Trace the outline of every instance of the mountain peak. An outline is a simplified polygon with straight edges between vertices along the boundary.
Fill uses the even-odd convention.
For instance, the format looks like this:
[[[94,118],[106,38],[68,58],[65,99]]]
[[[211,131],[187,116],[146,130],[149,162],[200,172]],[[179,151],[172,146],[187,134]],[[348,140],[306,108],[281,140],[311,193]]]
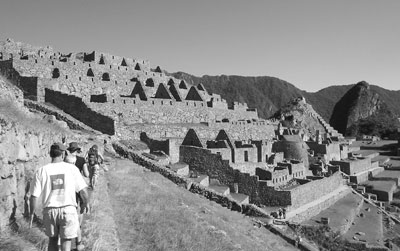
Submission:
[[[379,133],[377,128],[384,127],[392,123],[393,115],[386,104],[378,93],[373,90],[367,82],[361,81],[351,88],[338,102],[335,106],[330,120],[330,124],[341,133],[345,135],[351,135],[355,136],[363,134],[375,134]],[[371,124],[370,128],[365,126],[360,130],[359,123],[367,124]],[[366,128],[369,130],[364,130]]]
[[[369,88],[370,84],[369,86],[369,83],[363,80],[364,81],[362,81],[359,82],[355,85],[361,87],[365,87]]]

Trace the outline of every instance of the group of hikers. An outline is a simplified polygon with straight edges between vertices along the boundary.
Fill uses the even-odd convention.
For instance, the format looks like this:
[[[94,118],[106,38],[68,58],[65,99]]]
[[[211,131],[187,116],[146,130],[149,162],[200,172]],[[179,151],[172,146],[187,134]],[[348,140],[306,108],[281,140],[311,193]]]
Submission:
[[[84,157],[79,156],[82,152],[77,142],[72,142],[68,145],[61,143],[54,143],[50,148],[51,163],[39,168],[35,174],[26,197],[29,201],[29,216],[30,228],[32,226],[38,199],[42,197],[43,213],[43,224],[45,228],[45,233],[49,238],[48,251],[55,251],[59,250],[59,244],[63,251],[71,251],[72,240],[76,238],[76,250],[84,250],[81,235],[81,226],[84,213],[89,213],[89,189],[92,190],[96,187],[100,169],[100,165],[104,160],[103,156],[99,153],[98,145],[94,145],[88,150]]]
[[[278,219],[286,219],[286,208],[279,208],[278,210],[271,213],[270,215],[275,218]]]

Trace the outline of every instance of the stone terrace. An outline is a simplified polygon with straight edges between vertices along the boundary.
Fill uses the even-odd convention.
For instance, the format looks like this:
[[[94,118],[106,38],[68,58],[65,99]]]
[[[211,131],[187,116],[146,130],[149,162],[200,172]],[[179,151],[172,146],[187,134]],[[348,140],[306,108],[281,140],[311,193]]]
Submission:
[[[95,51],[91,53],[74,53],[64,54],[55,51],[50,47],[38,47],[9,40],[0,43],[0,71],[26,92],[26,96],[40,102],[48,101],[46,95],[54,95],[45,90],[51,90],[71,96],[63,96],[66,101],[74,97],[81,98],[82,102],[91,110],[113,119],[117,123],[116,128],[133,127],[138,124],[171,124],[204,123],[211,127],[220,128],[219,122],[232,128],[232,135],[247,131],[243,129],[248,127],[252,128],[247,135],[265,138],[269,136],[272,127],[268,121],[259,120],[256,109],[249,109],[246,104],[236,102],[228,108],[227,102],[218,95],[208,93],[202,84],[195,86],[190,86],[183,81],[167,75],[158,66],[152,70],[148,61],[123,57],[119,57]],[[158,135],[168,134],[168,131],[156,131]],[[260,133],[260,131],[268,131],[268,133]],[[172,136],[180,137],[179,133]],[[59,108],[65,110],[65,106]]]

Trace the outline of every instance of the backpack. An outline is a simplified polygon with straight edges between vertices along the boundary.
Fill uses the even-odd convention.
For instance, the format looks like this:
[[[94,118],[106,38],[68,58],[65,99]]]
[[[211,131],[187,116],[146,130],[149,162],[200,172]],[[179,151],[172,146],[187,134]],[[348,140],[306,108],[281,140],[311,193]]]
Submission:
[[[93,155],[95,156],[96,164],[99,164],[99,161],[98,150],[91,148],[90,148],[88,152],[88,157],[89,159],[89,155]]]

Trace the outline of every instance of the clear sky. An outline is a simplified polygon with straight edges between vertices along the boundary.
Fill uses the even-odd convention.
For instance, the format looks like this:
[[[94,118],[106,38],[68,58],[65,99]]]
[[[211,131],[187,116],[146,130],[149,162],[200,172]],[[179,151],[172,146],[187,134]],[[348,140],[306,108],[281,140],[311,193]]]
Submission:
[[[400,0],[264,0],[158,0],[24,0],[0,0],[0,39],[10,38],[35,45],[50,45],[63,52],[73,52],[98,50],[116,55],[150,60],[152,67],[159,65],[168,72],[183,71],[197,76],[206,75],[220,75],[273,76],[286,80],[303,90],[315,91],[330,85],[345,85],[364,80],[371,84],[394,90],[400,90]]]

